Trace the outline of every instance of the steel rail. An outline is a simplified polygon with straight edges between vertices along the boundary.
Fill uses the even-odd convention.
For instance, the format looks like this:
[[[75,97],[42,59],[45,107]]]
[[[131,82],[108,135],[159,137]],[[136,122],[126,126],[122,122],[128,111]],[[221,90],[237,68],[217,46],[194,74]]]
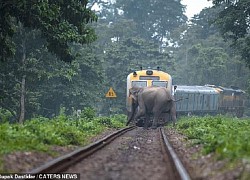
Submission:
[[[27,173],[35,174],[44,173],[57,173],[61,172],[69,167],[74,164],[78,162],[102,148],[108,144],[116,138],[120,136],[126,132],[136,128],[135,126],[131,126],[131,127],[124,128],[113,133],[105,137],[98,141],[78,149],[72,152],[65,155],[59,157]]]
[[[166,150],[168,151],[173,162],[175,166],[177,172],[182,180],[191,180],[191,179],[188,173],[184,167],[182,163],[175,152],[168,140],[167,136],[165,135],[164,128],[160,128],[160,132],[163,139]]]

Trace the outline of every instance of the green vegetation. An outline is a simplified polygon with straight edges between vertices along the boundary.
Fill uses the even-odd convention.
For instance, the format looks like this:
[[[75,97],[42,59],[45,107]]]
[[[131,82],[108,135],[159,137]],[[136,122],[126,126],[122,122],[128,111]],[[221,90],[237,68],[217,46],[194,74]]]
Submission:
[[[18,31],[17,26],[22,24],[22,26],[28,29],[40,30],[40,36],[48,42],[44,46],[51,52],[55,54],[64,61],[70,62],[75,58],[70,51],[69,43],[77,42],[75,43],[85,44],[95,40],[96,36],[92,28],[87,25],[91,22],[97,21],[97,16],[87,6],[89,0],[52,1],[25,1],[1,1],[0,6],[1,15],[0,22],[0,41],[2,42],[0,45],[0,60],[7,60],[15,55],[17,42],[13,41],[15,33]]]
[[[237,7],[244,9],[249,7],[249,2],[244,1],[240,2],[234,0],[226,1],[234,3],[220,3],[225,0],[212,0],[218,2],[216,6],[204,9],[187,23],[187,18],[185,14],[185,7],[180,0],[135,1],[119,0],[92,0],[46,1],[32,2],[25,0],[21,1],[5,1],[0,4],[0,10],[2,14],[0,18],[0,52],[0,109],[6,112],[9,120],[22,123],[27,119],[39,116],[50,118],[57,116],[61,107],[65,107],[66,115],[72,114],[75,110],[90,106],[95,107],[99,114],[107,115],[112,109],[112,113],[125,113],[126,83],[126,76],[135,70],[149,67],[154,68],[158,66],[172,76],[175,84],[197,85],[212,84],[228,87],[235,86],[250,92],[250,71],[244,60],[249,59],[249,36],[245,33],[250,24],[243,20],[248,17],[248,11],[238,11]],[[118,96],[111,101],[104,96],[111,86]],[[220,34],[220,27],[224,27],[221,34],[237,38],[234,42],[224,40],[224,36]],[[113,104],[116,108],[110,108],[109,104]],[[225,32],[236,29],[236,32]],[[0,122],[7,121],[3,117]],[[100,7],[97,12],[94,7]],[[219,12],[226,12],[224,16]],[[210,24],[216,20],[217,24]],[[229,8],[224,8],[226,4]],[[240,14],[235,16],[235,12]]]
[[[212,84],[228,87],[236,86],[250,93],[250,68],[249,4],[248,0],[213,0],[214,7],[204,9],[188,21],[185,15],[185,7],[180,0],[137,1],[117,0],[103,0],[31,1],[1,1],[0,8],[1,13],[0,20],[0,103],[0,130],[1,154],[19,150],[42,150],[47,151],[50,145],[77,145],[86,143],[88,138],[109,127],[117,127],[126,119],[122,116],[114,117],[96,117],[95,112],[91,109],[83,107],[91,106],[96,108],[99,114],[118,113],[125,113],[126,83],[126,76],[141,66],[154,68],[158,67],[172,75],[175,84],[199,85]],[[226,157],[234,158],[249,156],[248,130],[249,122],[244,120],[230,120],[223,117],[207,118],[197,118],[180,121],[178,129],[192,138],[194,142],[204,144],[205,153],[216,152],[221,158]],[[111,100],[104,97],[110,86],[116,91],[117,97]],[[79,117],[69,116],[79,109],[85,109]],[[60,113],[61,107],[65,107],[64,111]],[[8,123],[18,122],[22,125]],[[97,12],[94,7],[100,7]]]
[[[126,120],[125,115],[118,115],[111,117],[97,117],[93,116],[93,111],[87,108],[83,113],[83,117],[67,116],[62,113],[58,116],[52,119],[44,118],[45,117],[35,118],[27,121],[22,125],[18,124],[14,124],[4,123],[0,124],[0,142],[1,146],[0,151],[0,155],[17,151],[29,151],[33,150],[42,151],[49,151],[49,147],[53,145],[63,146],[74,145],[84,145],[89,142],[90,138],[100,133],[109,128],[119,128],[124,126]]]
[[[241,55],[243,60],[247,63],[247,64],[250,69],[250,64],[249,55],[250,57],[249,48],[250,43],[249,38],[249,27],[250,25],[248,21],[250,13],[249,9],[250,3],[248,0],[213,0],[214,4],[222,9],[215,20],[216,23],[219,27],[220,32],[226,41],[230,42],[231,40],[231,44],[235,50],[236,51]]]
[[[206,154],[214,152],[219,159],[227,158],[233,161],[239,159],[246,159],[250,160],[250,141],[249,143],[250,135],[250,123],[249,119],[234,119],[229,117],[221,116],[214,116],[216,117],[208,116],[204,117],[188,117],[183,118],[178,122],[177,129],[179,131],[185,135],[190,139],[192,139],[194,144],[203,144],[203,152]]]

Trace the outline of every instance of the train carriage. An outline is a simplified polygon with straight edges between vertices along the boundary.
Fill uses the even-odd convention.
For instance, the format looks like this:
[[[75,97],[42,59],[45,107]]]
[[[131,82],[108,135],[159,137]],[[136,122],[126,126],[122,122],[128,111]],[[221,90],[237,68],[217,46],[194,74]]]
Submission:
[[[220,92],[219,101],[219,105],[218,110],[219,108],[219,113],[223,114],[228,113],[230,113],[238,117],[242,117],[243,116],[245,104],[246,96],[244,91],[236,87],[227,88],[220,86],[214,86],[214,88]]]
[[[178,85],[175,91],[175,99],[183,99],[183,100],[176,102],[176,110],[179,115],[182,114],[195,114],[199,115],[206,114],[216,114],[218,110],[218,106],[219,98],[220,93],[215,89],[211,87],[201,86],[188,86]]]
[[[238,117],[243,117],[245,103],[244,102],[246,98],[245,96],[245,92],[239,89],[235,88],[227,88],[219,86],[210,85],[200,86],[188,86],[178,85],[175,94],[175,98],[178,99],[183,98],[183,100],[176,103],[177,114],[194,114],[198,115],[211,114],[211,115],[218,114],[226,114],[226,113],[234,115]]]

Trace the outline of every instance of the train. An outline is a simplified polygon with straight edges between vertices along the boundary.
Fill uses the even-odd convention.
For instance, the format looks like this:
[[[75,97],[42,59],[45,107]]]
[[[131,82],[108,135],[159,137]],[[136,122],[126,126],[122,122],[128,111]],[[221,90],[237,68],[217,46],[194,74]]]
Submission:
[[[133,87],[141,87],[158,86],[167,88],[168,91],[173,92],[172,79],[171,75],[165,72],[161,71],[160,70],[158,66],[156,71],[150,68],[143,70],[141,67],[139,71],[134,71],[127,76],[127,85],[126,98],[126,102],[127,116],[129,117],[131,116],[132,108],[132,99],[129,94],[129,89]]]
[[[176,110],[179,115],[203,115],[208,114],[212,115],[221,114],[230,114],[239,118],[243,117],[245,104],[246,94],[244,91],[236,87],[232,87],[228,88],[220,86],[211,85],[197,86],[193,86],[177,85],[174,95],[176,99],[182,98],[182,100],[176,103]]]
[[[155,70],[150,68],[146,69],[142,69],[135,71],[131,72],[127,77],[126,105],[127,112],[128,118],[131,114],[132,106],[132,99],[129,95],[129,89],[133,87],[141,87],[158,86],[167,88],[169,92],[173,95],[175,99],[182,99],[176,103],[176,108],[177,116],[184,115],[203,115],[210,114],[208,115],[225,114],[231,114],[240,118],[243,116],[245,105],[246,93],[242,90],[236,87],[232,87],[228,88],[220,86],[210,85],[199,86],[179,85],[173,85],[171,75],[163,71],[162,72],[159,67]]]

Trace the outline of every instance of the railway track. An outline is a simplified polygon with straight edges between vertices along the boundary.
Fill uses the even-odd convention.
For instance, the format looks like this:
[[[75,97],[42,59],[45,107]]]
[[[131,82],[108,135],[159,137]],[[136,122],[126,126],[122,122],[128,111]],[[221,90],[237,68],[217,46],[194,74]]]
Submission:
[[[135,128],[136,127],[127,127],[129,128],[124,128],[113,133],[107,136],[102,139],[91,144],[82,148],[76,150],[70,153],[60,157],[41,166],[27,173],[35,174],[42,173],[58,173],[68,168],[72,165],[85,158],[102,148],[112,141],[116,138],[120,136],[124,133]]]
[[[174,165],[175,170],[177,173],[178,178],[182,179],[183,180],[187,180],[191,179],[186,169],[185,168],[177,155],[169,142],[167,137],[165,133],[163,128],[160,128],[160,130],[163,142],[164,142],[163,145],[165,149],[166,147],[166,152],[170,157],[171,160]]]
[[[96,142],[60,157],[44,165],[29,172],[33,174],[46,173],[58,173],[62,172],[75,173],[80,173],[81,179],[150,179],[183,179],[188,180],[190,177],[168,141],[163,128],[160,128],[156,130],[144,130],[143,128],[129,127],[120,130]]]

